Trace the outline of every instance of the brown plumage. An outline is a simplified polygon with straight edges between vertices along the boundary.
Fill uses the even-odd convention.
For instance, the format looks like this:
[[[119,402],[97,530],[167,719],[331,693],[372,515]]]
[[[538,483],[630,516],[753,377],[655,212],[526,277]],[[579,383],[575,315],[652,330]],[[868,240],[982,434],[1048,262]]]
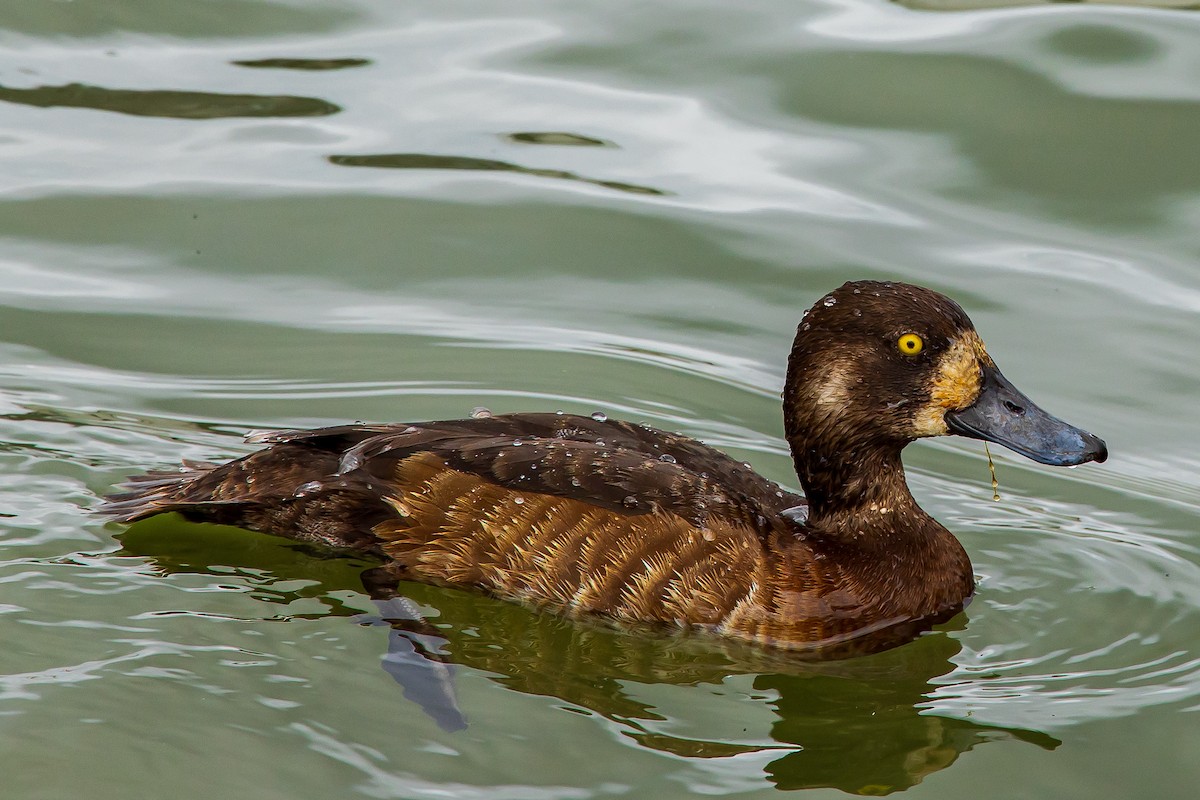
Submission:
[[[940,294],[903,283],[848,283],[812,306],[796,334],[784,393],[785,431],[808,502],[701,442],[639,425],[563,414],[523,414],[398,425],[349,425],[309,431],[284,431],[251,437],[269,447],[225,465],[185,463],[179,471],[148,473],[111,498],[101,511],[125,523],[172,510],[190,519],[230,524],[381,557],[395,578],[480,589],[502,597],[577,614],[598,614],[619,622],[699,626],[742,639],[791,648],[836,649],[871,637],[890,644],[958,611],[974,590],[970,560],[955,538],[917,506],[905,483],[899,451],[917,437],[955,432],[998,441],[1047,464],[1104,460],[1103,442],[1041,412],[1001,377],[962,309]]]

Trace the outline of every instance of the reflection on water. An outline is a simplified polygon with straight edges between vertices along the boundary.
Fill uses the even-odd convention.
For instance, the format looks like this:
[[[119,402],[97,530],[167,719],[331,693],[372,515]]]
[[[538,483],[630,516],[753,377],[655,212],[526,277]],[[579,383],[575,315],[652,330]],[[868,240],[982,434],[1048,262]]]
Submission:
[[[650,187],[622,182],[586,178],[570,171],[527,167],[508,162],[464,156],[451,156],[411,153],[393,153],[368,155],[332,155],[327,158],[331,163],[341,166],[401,169],[432,169],[512,172],[534,176],[576,181],[629,193],[648,195],[667,195],[665,191]]]
[[[612,146],[612,143],[604,140],[567,132],[554,131],[546,132],[518,132],[507,135],[508,140],[520,143],[548,145],[571,146]]]
[[[276,35],[283,33],[308,34],[327,31],[360,19],[363,13],[351,2],[326,3],[260,2],[253,0],[159,0],[79,0],[75,2],[47,2],[43,0],[5,0],[0,5],[0,29],[32,36],[67,38],[126,34],[160,36],[168,40],[178,37],[244,37],[260,35],[266,32]]]
[[[430,658],[436,665],[445,661],[494,674],[493,680],[518,692],[557,697],[620,725],[623,735],[647,748],[685,758],[708,759],[779,750],[766,767],[767,778],[780,789],[832,787],[856,794],[885,794],[909,788],[982,742],[1014,738],[1053,750],[1060,742],[1041,732],[1002,729],[965,720],[921,714],[935,678],[949,673],[961,645],[944,634],[933,634],[904,647],[874,656],[817,664],[789,660],[710,639],[616,632],[598,626],[572,623],[550,615],[466,604],[439,608],[440,654]],[[770,732],[775,744],[679,737],[657,730],[669,718],[630,692],[645,684],[695,685],[721,683],[732,675],[757,673],[752,687],[772,698],[767,702],[778,717]],[[431,693],[421,704],[446,715],[438,701],[451,694],[444,686],[428,686],[428,666],[416,663],[408,673],[395,675],[403,686],[427,686]],[[411,635],[408,621],[398,621],[399,629]]]
[[[3,0],[0,64],[0,385],[0,641],[0,713],[6,797],[243,797],[505,798],[694,797],[702,793],[761,800],[780,787],[829,786],[878,795],[932,776],[906,795],[948,799],[988,790],[1033,797],[1192,799],[1199,779],[1195,714],[1200,708],[1200,517],[1195,402],[1200,193],[1195,13],[1080,2],[974,12],[1024,0],[772,0],[758,4],[385,3],[378,0]],[[242,429],[348,420],[446,417],[480,406],[620,412],[733,448],[782,481],[791,476],[778,439],[780,370],[799,307],[848,277],[900,278],[931,284],[964,301],[1009,367],[1050,394],[1046,402],[1112,434],[1121,454],[1103,471],[1057,472],[999,462],[1005,502],[991,503],[982,451],[953,442],[917,445],[905,456],[915,491],[972,553],[981,586],[967,625],[855,662],[786,668],[696,641],[637,636],[544,618],[471,594],[406,586],[425,618],[388,626],[359,586],[364,563],[301,550],[263,536],[169,523],[119,532],[126,554],[85,510],[121,476],[177,459],[237,456]],[[449,153],[466,161],[354,170],[329,164],[329,153]],[[608,176],[673,194],[668,198],[601,183]]]
[[[254,68],[263,68],[286,69],[304,71],[330,71],[365,66],[371,64],[370,59],[358,58],[334,58],[324,59],[302,58],[265,58],[253,60],[235,60],[229,63],[239,66]]]
[[[336,114],[341,110],[339,106],[320,99],[300,96],[235,94],[165,90],[133,90],[113,89],[76,83],[57,86],[44,86],[22,89],[0,86],[0,101],[44,108],[63,107],[93,109],[136,116],[187,119],[211,119],[237,117],[312,117]]]
[[[187,524],[172,517],[158,517],[134,525],[121,534],[122,556],[143,556],[164,573],[183,572],[229,576],[228,563],[238,562],[241,576],[258,584],[255,597],[284,607],[301,598],[322,600],[329,616],[352,616],[362,624],[388,630],[387,650],[381,665],[398,683],[403,693],[448,732],[468,727],[471,712],[458,707],[454,672],[459,666],[481,671],[501,686],[526,694],[553,697],[616,725],[624,737],[648,749],[687,759],[722,759],[754,752],[769,755],[764,777],[780,789],[831,787],[859,795],[882,795],[910,788],[982,742],[1015,739],[1053,750],[1060,742],[1041,732],[1009,729],[924,713],[936,679],[953,671],[961,645],[943,632],[929,634],[908,645],[881,654],[834,662],[804,663],[783,654],[702,635],[667,635],[617,630],[595,622],[576,622],[499,601],[480,602],[475,594],[402,583],[406,595],[378,601],[379,616],[365,617],[332,597],[333,586],[309,583],[298,589],[280,562],[281,553],[295,554],[290,566],[308,577],[358,562],[292,543],[216,526]],[[775,715],[770,742],[684,737],[665,732],[672,718],[635,694],[640,686],[720,684],[736,675],[754,675],[751,702],[766,703]],[[315,573],[306,561],[315,557]]]
[[[1091,219],[1098,217],[1127,223],[1156,216],[1163,195],[1200,190],[1200,159],[1194,158],[1193,138],[1200,125],[1200,106],[1192,102],[1144,97],[1103,97],[1076,92],[1033,69],[1001,60],[957,54],[910,53],[898,60],[890,53],[862,52],[807,53],[796,57],[794,75],[784,91],[782,103],[789,113],[841,126],[924,132],[948,137],[987,179],[987,185],[1016,191],[1049,204],[1059,213]],[[949,75],[964,92],[929,92],[926,87],[946,80]],[[814,82],[804,77],[814,73],[836,75],[836,81]],[[849,104],[843,99],[850,86],[862,103]],[[1086,149],[1077,143],[1084,131],[1089,136]],[[961,100],[965,93],[974,99],[970,104]]]

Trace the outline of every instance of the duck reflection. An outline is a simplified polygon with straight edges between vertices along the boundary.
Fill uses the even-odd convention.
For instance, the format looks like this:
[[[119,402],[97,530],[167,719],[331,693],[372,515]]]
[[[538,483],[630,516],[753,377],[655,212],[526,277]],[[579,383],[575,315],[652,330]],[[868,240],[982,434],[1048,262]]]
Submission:
[[[755,752],[780,754],[765,766],[766,778],[779,789],[835,788],[855,795],[884,795],[908,789],[983,742],[1015,739],[1053,750],[1060,743],[1045,733],[996,727],[924,713],[935,679],[952,671],[961,645],[945,631],[954,621],[901,647],[845,660],[810,661],[708,636],[651,634],[567,619],[467,593],[420,584],[401,584],[401,595],[382,590],[363,561],[320,553],[293,543],[206,524],[203,536],[194,535],[194,524],[158,517],[135,525],[121,535],[122,555],[147,558],[162,571],[230,576],[230,563],[256,585],[255,597],[281,605],[314,598],[326,605],[325,615],[348,616],[387,633],[387,649],[381,664],[405,696],[446,731],[460,730],[471,722],[455,698],[455,672],[461,668],[484,671],[496,682],[516,692],[553,697],[618,724],[640,746],[686,758],[720,758]],[[753,689],[766,695],[776,718],[770,731],[773,744],[745,744],[670,736],[654,729],[665,717],[630,691],[638,685],[717,685],[732,675],[753,675]],[[338,597],[361,583],[378,609],[372,616],[344,604]]]
[[[810,662],[698,636],[667,636],[617,630],[517,609],[503,603],[440,604],[437,628],[415,614],[412,600],[401,597],[376,601],[382,620],[391,626],[389,651],[383,663],[408,696],[447,731],[467,726],[467,721],[453,701],[452,672],[455,664],[492,673],[495,681],[518,692],[556,697],[629,728],[628,736],[646,747],[686,758],[715,758],[773,749],[782,753],[766,767],[767,778],[780,789],[835,788],[858,795],[883,795],[910,788],[982,742],[1013,738],[1053,750],[1060,742],[1042,733],[1001,728],[921,713],[935,679],[953,670],[960,644],[943,630],[887,652],[846,660]],[[769,701],[778,717],[771,730],[774,746],[746,745],[675,737],[647,730],[643,723],[665,719],[652,707],[633,698],[626,684],[716,685],[732,674],[755,674],[753,689],[775,696]]]

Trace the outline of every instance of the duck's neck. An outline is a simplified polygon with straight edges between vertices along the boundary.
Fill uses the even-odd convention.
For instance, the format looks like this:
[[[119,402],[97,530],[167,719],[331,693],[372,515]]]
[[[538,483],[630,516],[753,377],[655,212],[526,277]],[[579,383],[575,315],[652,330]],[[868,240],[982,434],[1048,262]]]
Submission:
[[[898,511],[926,515],[918,507],[906,483],[899,445],[881,444],[814,442],[810,438],[798,435],[789,438],[796,471],[809,503],[809,519],[814,522],[820,519],[864,515],[876,516],[881,512]]]
[[[831,448],[827,442],[816,448],[811,442],[792,440],[795,465],[810,505],[806,527],[811,535],[824,539],[826,552],[839,554],[842,568],[853,577],[862,594],[889,609],[889,613],[919,618],[958,608],[973,591],[973,575],[969,557],[954,535],[920,507],[908,489],[900,456],[900,446]]]

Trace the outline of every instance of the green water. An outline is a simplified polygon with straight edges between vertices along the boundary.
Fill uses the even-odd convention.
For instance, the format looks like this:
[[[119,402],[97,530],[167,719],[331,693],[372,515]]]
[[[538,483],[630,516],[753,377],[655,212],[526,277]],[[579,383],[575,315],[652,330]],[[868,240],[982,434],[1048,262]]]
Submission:
[[[1200,513],[1197,400],[1200,377],[1200,14],[1135,6],[1063,5],[931,12],[876,0],[453,3],[374,0],[6,0],[0,10],[0,767],[4,798],[414,798],[769,797],[805,787],[814,798],[895,792],[923,798],[1192,798],[1200,781]],[[1006,374],[1047,409],[1108,439],[1110,462],[1063,471],[996,454],[1003,502],[994,503],[980,445],[960,439],[921,443],[906,451],[910,481],[921,504],[959,535],[973,559],[981,590],[968,610],[934,634],[879,656],[822,665],[793,664],[701,639],[672,639],[567,622],[473,595],[415,585],[404,589],[437,630],[439,686],[455,696],[427,713],[382,666],[396,640],[358,583],[363,564],[249,533],[155,520],[126,531],[89,516],[99,494],[140,469],[241,454],[249,428],[464,416],[470,409],[603,411],[705,438],[792,486],[778,406],[784,359],[801,310],[847,278],[900,278],[948,292],[967,308]]]

